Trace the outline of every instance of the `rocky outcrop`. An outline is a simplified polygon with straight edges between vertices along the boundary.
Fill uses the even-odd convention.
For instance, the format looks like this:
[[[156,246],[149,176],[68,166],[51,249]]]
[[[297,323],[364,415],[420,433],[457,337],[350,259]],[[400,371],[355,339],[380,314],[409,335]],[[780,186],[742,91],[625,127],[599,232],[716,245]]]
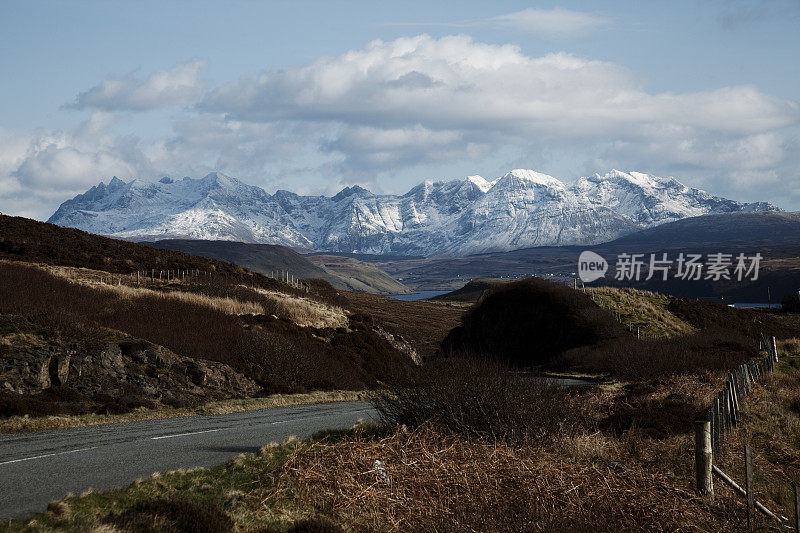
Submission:
[[[223,398],[251,396],[261,389],[255,382],[223,363],[182,357],[163,347],[144,341],[132,339],[116,342],[109,342],[98,348],[81,348],[77,346],[51,346],[11,345],[0,348],[0,390],[21,395],[37,394],[51,387],[68,387],[90,398],[100,395],[140,397],[155,402],[191,404]]]

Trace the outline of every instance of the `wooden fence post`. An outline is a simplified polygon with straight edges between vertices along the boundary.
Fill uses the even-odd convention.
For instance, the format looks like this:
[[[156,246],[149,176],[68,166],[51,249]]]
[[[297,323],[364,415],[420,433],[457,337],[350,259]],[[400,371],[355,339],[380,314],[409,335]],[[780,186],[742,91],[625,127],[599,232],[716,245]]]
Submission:
[[[729,383],[725,390],[726,399],[727,407],[728,425],[729,433],[733,433],[733,418],[734,420],[733,411],[733,407],[732,394]]]
[[[745,445],[744,449],[745,461],[745,475],[746,473],[745,487],[747,503],[747,515],[748,529],[753,532],[754,528],[753,518],[754,497],[753,490],[752,469],[751,452],[749,446]]]
[[[695,461],[697,490],[700,495],[704,495],[713,496],[713,488],[712,471],[713,457],[711,427],[711,421],[695,421]]]
[[[712,445],[713,449],[718,449],[719,443],[719,427],[718,404],[718,400],[714,399],[711,409],[710,414],[712,438]]]
[[[719,393],[721,406],[721,412],[723,421],[722,425],[726,435],[730,432],[730,416],[728,398],[726,389],[722,389]]]
[[[795,533],[800,533],[800,487],[797,483],[793,483],[794,500],[795,528]]]

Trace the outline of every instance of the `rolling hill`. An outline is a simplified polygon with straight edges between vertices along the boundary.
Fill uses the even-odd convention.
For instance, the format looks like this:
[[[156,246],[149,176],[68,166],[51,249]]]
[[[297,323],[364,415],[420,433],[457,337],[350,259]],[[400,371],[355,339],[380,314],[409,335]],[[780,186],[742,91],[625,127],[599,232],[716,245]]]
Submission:
[[[157,248],[183,251],[194,255],[214,258],[236,264],[255,272],[268,276],[278,277],[287,272],[296,279],[323,279],[338,289],[349,290],[379,294],[401,294],[410,292],[408,288],[394,279],[374,265],[350,258],[311,255],[305,256],[287,247],[278,245],[245,243],[241,242],[179,239],[157,241],[149,244]]]
[[[325,271],[334,275],[340,280],[345,283],[348,290],[363,292],[385,294],[407,294],[413,291],[387,274],[376,266],[353,258],[334,255],[316,254],[306,255],[307,260]]]
[[[298,287],[217,259],[100,236],[23,218],[0,215],[0,417],[123,412],[142,407],[191,406],[211,400],[275,393],[338,389],[362,390],[388,381],[434,350],[457,321],[463,310],[446,305],[398,301],[376,295],[338,291],[322,280]],[[288,266],[305,265],[310,276],[322,270],[293,251],[278,246]],[[141,272],[153,270],[156,276],[140,276]],[[158,273],[172,271],[169,277]]]

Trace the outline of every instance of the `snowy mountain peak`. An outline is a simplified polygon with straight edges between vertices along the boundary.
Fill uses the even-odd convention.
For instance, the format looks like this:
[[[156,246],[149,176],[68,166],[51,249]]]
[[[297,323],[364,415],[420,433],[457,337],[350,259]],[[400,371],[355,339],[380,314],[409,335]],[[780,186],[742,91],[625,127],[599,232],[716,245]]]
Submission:
[[[476,186],[481,192],[486,193],[493,185],[493,183],[488,181],[481,176],[477,175],[467,176],[466,180]]]
[[[358,185],[354,185],[352,186],[348,186],[343,189],[332,198],[336,201],[353,196],[357,196],[360,197],[373,195],[370,191]]]
[[[107,184],[101,183],[61,205],[49,222],[119,237],[142,239],[175,237],[269,243],[327,251],[419,255],[457,255],[534,246],[594,244],[666,222],[709,213],[778,210],[766,202],[746,204],[714,196],[673,179],[637,172],[612,171],[583,178],[568,186],[553,176],[526,169],[515,169],[491,181],[476,175],[452,181],[424,181],[404,195],[376,195],[357,185],[346,187],[333,197],[302,196],[284,190],[273,194],[216,171],[199,179],[185,178],[178,180],[166,177],[154,182],[114,178]]]
[[[499,181],[517,179],[526,181],[536,185],[559,189],[564,189],[565,187],[564,183],[552,176],[531,170],[523,169],[514,169],[503,176]]]
[[[109,183],[108,188],[111,189],[116,189],[127,184],[124,181],[120,179],[115,176],[113,176]]]

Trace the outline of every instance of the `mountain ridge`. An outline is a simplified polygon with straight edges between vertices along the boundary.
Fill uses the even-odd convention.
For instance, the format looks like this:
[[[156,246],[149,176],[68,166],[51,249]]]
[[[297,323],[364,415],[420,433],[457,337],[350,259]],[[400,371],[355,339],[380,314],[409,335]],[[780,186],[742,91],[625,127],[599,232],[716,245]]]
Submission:
[[[115,177],[63,203],[47,222],[110,236],[135,240],[153,240],[181,238],[272,244],[329,252],[438,256],[455,256],[536,246],[596,244],[675,220],[712,213],[760,211],[781,211],[769,202],[744,203],[726,199],[687,186],[675,179],[634,172],[613,171],[579,179],[569,186],[552,176],[527,169],[515,169],[491,181],[476,175],[459,180],[425,180],[402,195],[375,194],[357,185],[346,187],[334,196],[303,196],[282,189],[271,195],[262,189],[215,171],[201,178],[124,181]]]

